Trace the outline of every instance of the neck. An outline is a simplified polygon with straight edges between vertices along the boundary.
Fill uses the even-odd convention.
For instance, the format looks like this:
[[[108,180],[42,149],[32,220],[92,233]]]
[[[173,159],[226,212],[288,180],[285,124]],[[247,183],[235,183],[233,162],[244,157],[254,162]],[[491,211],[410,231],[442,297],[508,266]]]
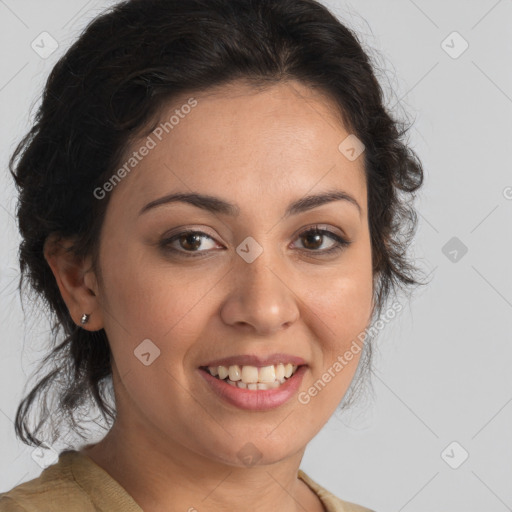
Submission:
[[[324,510],[318,497],[297,475],[304,450],[274,464],[247,466],[235,466],[201,455],[167,438],[164,445],[156,444],[153,438],[138,434],[132,429],[122,429],[117,421],[105,438],[99,443],[87,446],[81,450],[123,487],[145,512],[158,512],[169,509],[172,503],[172,510],[221,512],[227,510],[238,510],[295,512],[307,510],[320,512]]]

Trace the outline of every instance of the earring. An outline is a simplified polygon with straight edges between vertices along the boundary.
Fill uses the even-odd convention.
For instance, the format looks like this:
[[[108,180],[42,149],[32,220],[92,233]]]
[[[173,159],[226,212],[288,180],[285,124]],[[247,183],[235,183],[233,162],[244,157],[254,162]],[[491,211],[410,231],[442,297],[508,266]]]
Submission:
[[[87,323],[89,321],[90,315],[84,313],[81,318],[81,324],[83,325]]]

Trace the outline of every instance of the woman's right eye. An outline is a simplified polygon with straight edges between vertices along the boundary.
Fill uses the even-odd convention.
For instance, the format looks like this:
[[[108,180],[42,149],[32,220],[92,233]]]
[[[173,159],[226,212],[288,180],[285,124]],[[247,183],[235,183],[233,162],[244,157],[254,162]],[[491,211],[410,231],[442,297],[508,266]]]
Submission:
[[[175,253],[179,253],[187,257],[197,257],[211,250],[207,248],[204,250],[199,250],[203,243],[203,239],[208,239],[212,241],[214,247],[216,244],[214,239],[205,233],[200,231],[188,230],[179,233],[169,238],[163,240],[159,243],[163,250]],[[177,244],[181,248],[173,247],[173,244]]]

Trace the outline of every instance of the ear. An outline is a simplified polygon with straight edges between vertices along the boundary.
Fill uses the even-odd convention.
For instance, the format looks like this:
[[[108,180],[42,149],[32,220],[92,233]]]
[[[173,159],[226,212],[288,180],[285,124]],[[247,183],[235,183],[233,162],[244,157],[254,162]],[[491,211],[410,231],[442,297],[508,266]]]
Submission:
[[[91,268],[91,258],[78,258],[73,252],[69,250],[72,245],[73,239],[59,239],[58,235],[50,235],[46,240],[44,246],[44,256],[52,271],[63,299],[66,304],[70,314],[75,323],[82,328],[92,331],[100,330],[103,326],[102,310],[100,306],[98,281],[95,274]],[[80,319],[84,313],[90,315],[89,321],[82,326]]]

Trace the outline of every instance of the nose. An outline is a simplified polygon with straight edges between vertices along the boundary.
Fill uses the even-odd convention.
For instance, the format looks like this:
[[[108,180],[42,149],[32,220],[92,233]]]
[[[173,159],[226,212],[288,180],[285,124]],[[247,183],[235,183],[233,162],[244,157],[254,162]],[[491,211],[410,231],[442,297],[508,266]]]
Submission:
[[[297,283],[293,283],[292,277],[277,260],[278,256],[274,258],[270,256],[270,251],[265,251],[251,263],[248,263],[241,258],[235,262],[234,268],[230,274],[232,285],[229,293],[221,308],[221,317],[226,324],[239,329],[252,332],[259,335],[270,335],[289,327],[299,318],[298,298],[294,289]]]

